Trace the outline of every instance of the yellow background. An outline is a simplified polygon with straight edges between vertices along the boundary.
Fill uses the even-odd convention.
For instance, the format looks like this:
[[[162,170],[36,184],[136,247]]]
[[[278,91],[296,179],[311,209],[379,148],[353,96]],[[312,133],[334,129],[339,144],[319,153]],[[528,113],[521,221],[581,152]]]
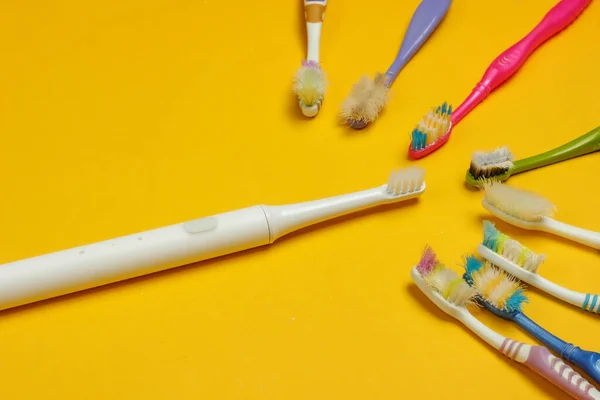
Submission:
[[[361,74],[384,71],[394,58],[418,0],[332,0],[328,6],[322,40],[322,62],[330,83],[322,111],[313,121],[301,117],[291,90],[291,80],[305,53],[305,29],[300,1],[232,2],[213,0],[172,0],[38,1],[4,1],[0,7],[0,238],[2,263],[252,205],[292,203],[383,185],[392,169],[414,164],[405,158],[411,130],[428,108],[447,100],[456,106],[471,90],[491,61],[535,26],[556,0],[454,1],[445,20],[396,81],[390,103],[377,123],[358,133],[338,124],[338,107]],[[467,190],[462,183],[472,152],[507,145],[519,159],[567,142],[599,125],[600,4],[592,4],[573,25],[537,50],[517,74],[463,120],[444,149],[417,163],[426,169],[427,191],[418,202],[379,209],[311,228],[266,247],[0,313],[0,399],[246,399],[567,398],[550,383],[503,357],[435,307],[412,284],[408,274],[428,242],[444,262],[457,269],[463,255],[474,251],[481,238],[481,193]],[[557,219],[600,231],[598,170],[600,153],[513,177],[508,183],[539,192],[558,205]],[[579,291],[600,291],[600,258],[596,251],[548,235],[518,230],[498,221],[498,227],[549,258],[539,271],[547,278]],[[526,313],[552,332],[588,350],[600,350],[598,318],[532,290]],[[519,328],[481,311],[479,318],[499,332],[517,340],[530,340]]]

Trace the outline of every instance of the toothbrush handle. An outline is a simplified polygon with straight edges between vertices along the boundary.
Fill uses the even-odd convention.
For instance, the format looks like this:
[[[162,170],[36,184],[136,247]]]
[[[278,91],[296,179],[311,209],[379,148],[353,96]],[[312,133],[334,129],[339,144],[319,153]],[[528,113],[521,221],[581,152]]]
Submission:
[[[600,232],[596,232],[589,230],[577,227],[546,217],[545,216],[543,222],[540,226],[542,230],[585,245],[595,249],[600,250]]]
[[[556,354],[560,355],[564,359],[580,369],[597,383],[600,383],[600,369],[597,363],[600,359],[600,354],[595,352],[587,351],[581,349],[560,339],[544,329],[522,313],[517,313],[514,317],[515,322],[522,328],[530,334],[539,340]]]
[[[517,72],[529,57],[539,46],[573,22],[583,11],[592,0],[562,0],[548,12],[543,19],[528,35],[498,56],[490,65],[479,82],[467,98],[453,113],[452,122],[454,126],[475,107],[480,103],[495,89]]]
[[[18,306],[123,280],[263,245],[270,244],[270,232],[265,210],[262,206],[254,206],[126,236],[18,261],[0,266],[0,310]]]
[[[546,347],[540,346],[532,346],[527,359],[522,363],[557,386],[577,399],[600,399],[600,393],[596,388],[559,358],[552,355]]]
[[[511,170],[511,175],[517,174],[523,172],[553,164],[584,155],[595,152],[600,150],[600,126],[568,143],[561,146],[538,155],[519,160],[514,162],[514,166]]]
[[[414,12],[400,49],[394,61],[386,73],[387,78],[386,82],[388,87],[392,85],[400,72],[409,61],[428,39],[439,24],[446,14],[451,4],[452,0],[423,0]]]
[[[307,30],[307,60],[319,63],[320,61],[320,43],[322,26],[328,0],[304,0],[305,17]]]

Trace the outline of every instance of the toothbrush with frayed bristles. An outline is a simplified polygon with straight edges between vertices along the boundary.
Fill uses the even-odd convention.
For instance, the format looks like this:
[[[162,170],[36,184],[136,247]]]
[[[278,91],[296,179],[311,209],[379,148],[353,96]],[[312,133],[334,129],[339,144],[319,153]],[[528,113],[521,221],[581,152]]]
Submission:
[[[484,341],[507,357],[526,366],[569,394],[577,399],[600,399],[600,392],[589,382],[566,364],[559,358],[554,356],[546,347],[527,344],[509,339],[495,332],[476,318],[468,311],[467,306],[475,302],[476,290],[470,286],[455,272],[441,265],[432,249],[427,247],[419,263],[411,269],[411,278],[423,293],[444,312],[461,322]]]
[[[543,153],[523,159],[515,161],[513,155],[507,147],[498,148],[490,152],[476,151],[472,157],[470,167],[466,174],[466,182],[474,187],[478,187],[480,179],[485,179],[492,178],[497,181],[506,181],[513,175],[550,165],[595,152],[600,150],[600,126],[591,131],[561,146]]]
[[[522,312],[522,305],[529,300],[525,293],[525,289],[519,280],[488,262],[480,261],[472,255],[465,258],[465,273],[463,277],[467,283],[477,290],[479,303],[495,315],[506,320],[514,322],[531,335],[540,341],[552,351],[566,361],[579,368],[597,383],[600,383],[600,354],[596,352],[586,351],[551,334],[533,321]]]
[[[544,259],[544,255],[537,254],[517,241],[499,231],[491,221],[484,221],[483,234],[483,241],[477,248],[478,254],[493,264],[501,268],[510,274],[558,299],[593,313],[600,313],[600,295],[594,294],[577,292],[563,287],[544,278],[536,273]]]
[[[465,100],[452,112],[442,113],[440,109],[430,111],[419,123],[411,134],[411,140],[408,150],[409,157],[413,159],[420,159],[432,153],[447,143],[454,127],[492,92],[516,73],[535,50],[546,41],[572,23],[584,10],[592,0],[562,0],[551,9],[537,26],[524,38],[497,57],[488,68],[480,81]]]
[[[433,33],[449,9],[452,0],[422,0],[413,15],[401,46],[392,64],[384,74],[376,73],[374,79],[364,76],[355,84],[346,100],[342,103],[340,115],[349,126],[355,129],[362,129],[375,120],[388,102],[388,92],[401,71]]]
[[[484,191],[484,197],[481,205],[489,212],[505,222],[523,229],[540,231],[550,233],[596,249],[600,249],[600,233],[570,225],[551,218],[557,208],[548,200],[532,192],[505,185],[501,182],[492,180],[482,180],[480,185]]]
[[[425,192],[424,170],[416,166],[391,172],[386,184],[369,189],[327,198],[279,206],[257,205],[105,241],[0,265],[0,310],[115,282],[270,244],[292,232],[337,217],[381,205],[399,202],[418,197]]]
[[[327,0],[304,0],[304,13],[306,22],[307,36],[307,55],[301,66],[297,72],[294,80],[293,91],[298,98],[299,106],[303,114],[308,117],[313,117],[317,115],[322,105],[325,92],[326,79],[320,63],[320,48],[321,34],[324,17],[327,4]]]

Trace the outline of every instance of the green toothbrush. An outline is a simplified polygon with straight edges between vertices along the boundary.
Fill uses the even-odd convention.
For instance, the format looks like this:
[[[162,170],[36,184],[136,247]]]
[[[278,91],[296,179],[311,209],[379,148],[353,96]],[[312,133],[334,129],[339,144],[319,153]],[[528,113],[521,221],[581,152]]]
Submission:
[[[513,175],[560,162],[580,156],[592,153],[600,150],[600,126],[585,134],[559,147],[534,156],[519,160],[513,162],[513,155],[507,147],[502,147],[490,152],[475,152],[472,157],[470,167],[466,174],[466,182],[473,187],[479,187],[479,180],[492,178],[499,181],[505,181]]]

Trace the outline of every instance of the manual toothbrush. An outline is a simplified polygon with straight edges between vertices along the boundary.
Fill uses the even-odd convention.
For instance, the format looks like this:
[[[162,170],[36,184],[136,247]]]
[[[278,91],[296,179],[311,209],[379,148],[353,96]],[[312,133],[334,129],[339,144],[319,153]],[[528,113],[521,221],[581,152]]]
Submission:
[[[296,74],[293,87],[293,91],[297,96],[300,108],[303,114],[308,117],[313,117],[317,115],[322,105],[325,92],[325,75],[320,63],[320,44],[322,27],[327,4],[327,0],[304,0],[304,14],[306,22],[307,36],[307,55],[301,66]]]
[[[488,262],[482,262],[472,255],[465,258],[465,272],[463,277],[466,282],[477,290],[479,303],[495,315],[506,320],[514,322],[523,329],[541,342],[557,355],[581,370],[596,382],[600,384],[600,354],[584,350],[553,335],[537,324],[523,313],[522,308],[523,304],[528,301],[523,285],[514,277]]]
[[[355,129],[361,129],[365,127],[376,119],[388,101],[388,91],[401,71],[432,34],[446,14],[451,4],[451,0],[423,0],[416,9],[414,13],[397,56],[385,74],[376,73],[373,80],[365,75],[354,85],[348,97],[342,104],[340,114],[344,121],[351,127]]]
[[[538,25],[524,38],[501,54],[493,61],[471,93],[452,113],[452,106],[444,110],[440,107],[431,110],[417,125],[412,131],[408,154],[411,159],[418,159],[425,157],[441,147],[449,140],[452,130],[461,120],[493,91],[517,72],[529,57],[539,46],[573,22],[583,11],[592,0],[562,0],[549,11]]]

